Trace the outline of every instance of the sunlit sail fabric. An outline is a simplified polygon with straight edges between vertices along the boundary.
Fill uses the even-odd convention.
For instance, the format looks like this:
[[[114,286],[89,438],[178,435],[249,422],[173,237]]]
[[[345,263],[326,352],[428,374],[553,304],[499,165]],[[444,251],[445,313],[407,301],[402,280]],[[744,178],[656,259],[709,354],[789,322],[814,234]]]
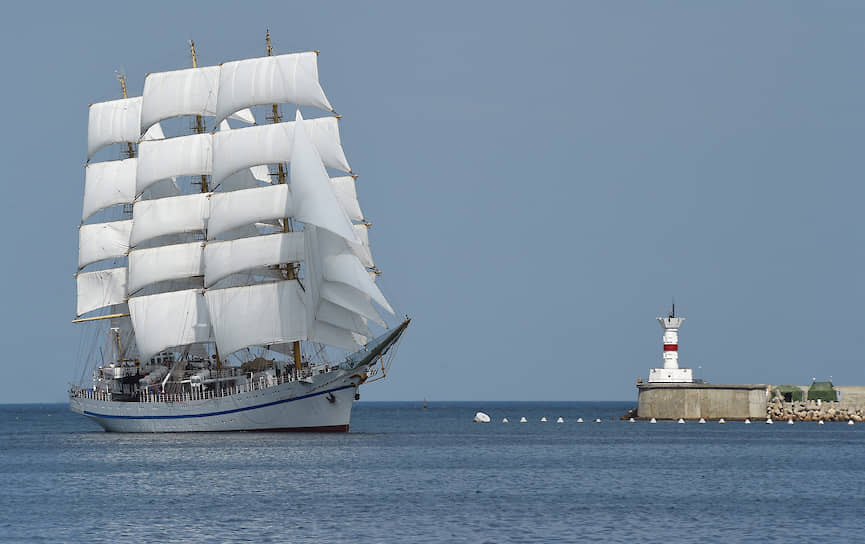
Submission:
[[[173,117],[184,115],[215,115],[219,73],[219,66],[207,66],[209,67],[193,68],[148,74],[145,80],[141,116],[141,132],[145,131],[156,122]]]
[[[262,187],[226,192],[214,192],[211,197],[210,212],[210,217],[208,225],[208,239],[213,239],[237,227],[263,221],[287,217],[291,217],[294,211],[293,200],[288,186],[283,184],[266,187]]]
[[[289,232],[261,236],[257,236],[227,241],[213,241],[208,243],[204,249],[205,286],[209,287],[227,276],[242,271],[270,265],[302,261],[304,257],[304,233]]]
[[[163,281],[200,276],[204,276],[203,253],[203,244],[198,241],[189,243],[175,244],[130,251],[129,256],[129,269],[128,290],[132,294],[147,285]]]
[[[212,147],[210,134],[194,134],[160,140],[144,141],[140,142],[136,182],[136,193],[140,193],[154,183],[160,180],[176,176],[210,174],[212,169]]]
[[[287,162],[291,159],[295,132],[294,122],[284,122],[275,124],[246,127],[230,130],[223,130],[213,133],[213,184],[218,184],[232,174],[242,169],[254,166]],[[338,123],[336,117],[323,117],[303,121],[310,139],[326,166],[348,172],[350,169],[340,142]]]
[[[334,194],[329,178],[320,158],[308,136],[299,109],[296,114],[294,144],[291,156],[291,187],[293,197],[296,203],[294,217],[301,221],[326,229],[348,240],[357,241],[350,221]]]
[[[137,157],[123,160],[101,162],[87,164],[85,170],[85,179],[84,200],[82,214],[82,221],[86,220],[96,212],[114,205],[133,203],[135,191],[137,164]]]
[[[192,289],[130,298],[128,302],[133,325],[135,329],[138,347],[142,359],[146,361],[161,351],[178,346],[213,341],[211,325],[207,305],[200,290]]]
[[[364,218],[358,202],[356,193],[355,180],[353,176],[330,177],[331,187],[340,204],[343,208],[351,221],[362,221]]]
[[[91,311],[108,306],[124,302],[126,295],[127,269],[123,267],[110,269],[79,273],[76,277],[77,291],[77,315],[80,316]]]
[[[306,339],[307,335],[306,311],[302,292],[297,281],[289,280],[223,289],[210,289],[205,294],[213,325],[217,346],[221,354],[227,355],[247,346],[274,344]]]
[[[138,141],[140,136],[140,117],[142,97],[136,97],[91,104],[89,111],[88,136],[88,159],[99,150],[109,145],[119,143],[133,143]]]
[[[209,212],[209,193],[195,194],[149,200],[143,200],[135,203],[133,209],[133,225],[131,237],[131,243],[133,247],[146,240],[168,234],[201,231],[205,229]]]
[[[124,220],[86,225],[82,225],[79,229],[79,258],[78,265],[80,269],[90,264],[103,260],[125,256],[129,248],[129,243],[132,224],[132,220]]]
[[[141,131],[144,132],[156,122],[178,116],[189,115],[215,116],[220,66],[208,66],[147,74],[145,81],[141,114]],[[232,113],[231,117],[248,123],[255,123],[251,112],[247,108]]]
[[[220,68],[216,119],[220,121],[238,110],[256,105],[289,103],[301,106],[311,106],[328,111],[333,109],[328,101],[318,81],[317,54],[312,52],[290,54],[257,58],[223,63]]]

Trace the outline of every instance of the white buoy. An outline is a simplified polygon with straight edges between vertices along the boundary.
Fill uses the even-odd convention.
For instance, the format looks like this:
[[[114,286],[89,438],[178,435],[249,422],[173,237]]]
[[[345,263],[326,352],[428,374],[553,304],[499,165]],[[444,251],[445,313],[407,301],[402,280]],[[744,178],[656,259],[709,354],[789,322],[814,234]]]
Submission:
[[[852,420],[848,420],[848,425],[850,426],[854,425],[854,421]]]
[[[527,421],[525,417],[521,417],[520,422],[521,423],[526,423]]]
[[[559,417],[556,422],[559,423],[564,423],[564,419],[561,417]]]
[[[490,417],[486,414],[482,412],[477,412],[473,420],[473,422],[477,422],[486,423],[490,422]]]
[[[655,417],[651,418],[650,423],[653,424],[657,422],[655,418],[653,418]]]
[[[819,420],[818,423],[818,425],[824,425],[824,421],[823,420]]]
[[[725,422],[724,418],[720,418],[718,422],[720,424],[725,424]]]
[[[744,422],[746,424],[751,424],[751,423],[750,419],[746,418]]]
[[[508,423],[509,421],[507,417],[505,417],[504,419],[503,417],[502,423]]]
[[[680,418],[679,418],[677,422],[679,424],[683,424],[685,423],[684,419]]]
[[[789,425],[793,425],[794,423],[794,422],[791,417],[790,419],[787,420],[787,424]]]
[[[635,420],[632,416],[629,420],[630,423],[634,423],[635,421]]]
[[[593,421],[596,423],[601,423],[601,419],[599,418],[597,418]]]
[[[771,424],[769,425],[773,424],[773,422],[771,418],[767,418],[766,422],[764,423],[769,424]]]
[[[540,418],[540,422],[547,422],[547,418],[544,416]]]
[[[583,423],[583,419],[582,418],[578,418],[577,421],[577,423]]]
[[[701,417],[698,423],[701,424],[706,424],[706,420],[705,419]]]

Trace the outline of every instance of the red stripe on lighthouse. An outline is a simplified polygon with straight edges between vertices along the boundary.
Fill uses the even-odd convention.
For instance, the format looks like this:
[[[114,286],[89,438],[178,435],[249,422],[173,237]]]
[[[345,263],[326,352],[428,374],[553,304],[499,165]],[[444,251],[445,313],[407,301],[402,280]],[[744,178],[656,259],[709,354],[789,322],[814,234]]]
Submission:
[[[677,351],[677,344],[665,344],[664,347],[664,351]]]

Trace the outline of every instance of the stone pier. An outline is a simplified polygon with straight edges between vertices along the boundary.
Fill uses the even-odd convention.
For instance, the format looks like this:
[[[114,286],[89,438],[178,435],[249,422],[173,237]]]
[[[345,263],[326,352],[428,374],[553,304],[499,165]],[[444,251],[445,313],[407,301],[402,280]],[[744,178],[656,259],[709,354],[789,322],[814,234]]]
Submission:
[[[726,420],[764,420],[767,416],[768,393],[771,387],[763,384],[741,385],[707,384],[703,383],[647,383],[639,380],[637,384],[638,390],[638,417],[643,420],[654,419],[676,419],[697,420],[701,418],[708,420],[716,420],[722,418]]]

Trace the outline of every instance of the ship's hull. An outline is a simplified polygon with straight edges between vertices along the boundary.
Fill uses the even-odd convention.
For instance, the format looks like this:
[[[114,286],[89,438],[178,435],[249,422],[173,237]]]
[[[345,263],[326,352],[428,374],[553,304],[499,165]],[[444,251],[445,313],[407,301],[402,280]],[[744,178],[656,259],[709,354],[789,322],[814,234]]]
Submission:
[[[216,398],[183,402],[126,402],[99,400],[80,395],[71,395],[70,406],[72,410],[89,417],[109,432],[184,432],[251,431],[346,432],[349,428],[352,405],[365,368],[348,372],[340,371],[317,375],[310,378],[311,383],[295,381]]]

